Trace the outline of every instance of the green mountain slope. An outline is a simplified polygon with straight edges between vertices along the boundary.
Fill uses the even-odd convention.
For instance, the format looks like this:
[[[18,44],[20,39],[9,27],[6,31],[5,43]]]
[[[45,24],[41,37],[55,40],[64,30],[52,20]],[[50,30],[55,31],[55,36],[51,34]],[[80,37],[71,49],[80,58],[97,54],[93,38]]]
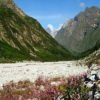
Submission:
[[[89,56],[84,58],[82,61],[83,63],[87,64],[87,65],[91,63],[100,64],[100,49],[97,50],[89,55]]]
[[[69,52],[67,51],[54,40],[42,27],[38,22],[37,20],[30,17],[26,15],[18,8],[17,7],[12,0],[1,0],[0,7],[0,62],[11,61],[29,60],[47,61],[65,60],[68,60],[73,58]]]

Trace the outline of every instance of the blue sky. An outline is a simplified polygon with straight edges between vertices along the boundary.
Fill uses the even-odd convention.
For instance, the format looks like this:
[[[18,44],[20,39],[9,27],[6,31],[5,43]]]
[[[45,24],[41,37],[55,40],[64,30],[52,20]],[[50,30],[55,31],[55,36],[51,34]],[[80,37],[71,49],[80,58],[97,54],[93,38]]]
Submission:
[[[76,15],[81,11],[82,11],[87,7],[95,6],[100,7],[100,0],[14,0],[19,7],[27,14],[30,16],[31,16],[35,18],[41,23],[44,28],[46,28],[48,25],[49,24],[53,25],[55,28],[59,27],[59,25],[63,24],[65,22],[71,18],[72,18]]]

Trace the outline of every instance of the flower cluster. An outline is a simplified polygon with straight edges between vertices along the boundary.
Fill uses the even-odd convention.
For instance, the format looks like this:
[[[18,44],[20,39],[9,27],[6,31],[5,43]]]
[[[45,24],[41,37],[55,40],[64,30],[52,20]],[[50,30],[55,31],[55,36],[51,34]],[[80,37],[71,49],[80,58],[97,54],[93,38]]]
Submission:
[[[69,100],[73,99],[74,100],[83,100],[80,98],[82,98],[86,97],[88,93],[88,89],[83,85],[83,82],[84,74],[83,74],[79,76],[71,76],[68,78],[63,77],[55,78],[49,78],[39,77],[34,83],[29,81],[29,80],[24,81],[20,81],[16,83],[15,83],[12,81],[9,83],[5,85],[4,85],[2,90],[0,90],[0,100],[61,100],[61,98],[64,99],[62,98]]]

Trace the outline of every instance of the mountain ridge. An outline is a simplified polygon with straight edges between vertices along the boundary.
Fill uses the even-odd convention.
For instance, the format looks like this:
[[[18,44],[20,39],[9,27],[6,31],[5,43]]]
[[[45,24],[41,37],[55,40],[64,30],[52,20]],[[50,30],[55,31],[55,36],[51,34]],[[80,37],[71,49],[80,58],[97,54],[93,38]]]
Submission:
[[[99,44],[100,47],[100,33],[99,35],[100,27],[100,8],[94,7],[95,6],[88,8],[87,7],[85,11],[78,14],[77,16],[70,20],[68,24],[64,24],[62,28],[58,33],[55,38],[60,44],[70,51],[71,51],[72,54],[76,56],[81,56],[81,54],[83,55],[82,53],[89,51],[91,49],[95,48],[96,44]]]
[[[23,16],[27,15],[17,6],[16,5],[14,1],[12,0],[0,0],[0,7],[4,7],[11,8],[13,11],[22,16]]]
[[[30,60],[47,61],[66,60],[73,58],[69,51],[68,51],[57,43],[43,28],[39,22],[35,19],[21,12],[23,11],[21,10],[16,6],[14,2],[12,2],[14,0],[5,0],[6,3],[5,3],[1,1],[2,2],[2,6],[0,6],[0,46],[1,44],[0,51],[0,58],[1,62],[6,60],[7,61],[11,61],[26,60]],[[11,2],[6,5],[6,4],[9,1]],[[16,10],[17,9],[19,10]]]

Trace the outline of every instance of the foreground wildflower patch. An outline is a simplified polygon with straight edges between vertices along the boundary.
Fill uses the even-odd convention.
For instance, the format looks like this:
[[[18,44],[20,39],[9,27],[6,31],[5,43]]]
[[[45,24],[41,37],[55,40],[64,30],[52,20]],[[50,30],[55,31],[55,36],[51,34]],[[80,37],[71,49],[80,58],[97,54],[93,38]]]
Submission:
[[[83,81],[84,75],[79,75],[81,76],[71,76],[68,78],[63,78],[65,77],[60,78],[46,79],[42,77],[40,77],[33,83],[28,80],[24,81],[20,81],[16,83],[13,82],[13,81],[8,84],[4,85],[2,90],[0,90],[0,100],[28,100],[26,99],[33,100],[60,100],[64,98],[66,100],[72,100],[70,99],[77,100],[85,100],[84,96],[85,97],[89,97],[88,96],[89,89],[83,84]]]

